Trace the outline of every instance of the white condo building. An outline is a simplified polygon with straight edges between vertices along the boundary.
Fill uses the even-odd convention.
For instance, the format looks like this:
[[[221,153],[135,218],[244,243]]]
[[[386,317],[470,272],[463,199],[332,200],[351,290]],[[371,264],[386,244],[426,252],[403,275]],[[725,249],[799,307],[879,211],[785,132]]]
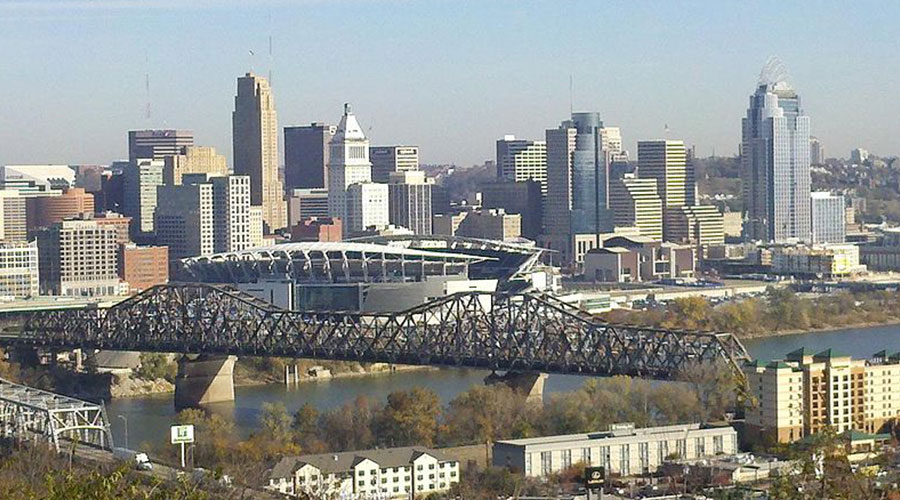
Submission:
[[[303,495],[315,498],[380,499],[396,499],[423,498],[428,495],[449,490],[452,485],[459,482],[459,463],[438,451],[418,446],[361,451],[285,457],[270,471],[267,489],[284,494],[298,496]]]
[[[328,204],[329,216],[341,218],[345,223],[343,227],[347,228],[347,190],[350,185],[360,183],[371,183],[372,168],[369,159],[369,142],[355,116],[352,112],[350,104],[345,104],[344,113],[337,130],[331,142],[328,169]],[[388,197],[385,193],[385,204]]]
[[[842,195],[825,192],[812,192],[811,197],[811,226],[813,243],[844,243],[846,236],[846,216],[845,201]]]
[[[349,185],[346,195],[346,207],[343,230],[345,236],[355,233],[359,233],[370,229],[379,230],[388,226],[390,222],[389,213],[389,186],[385,184],[367,182]]]

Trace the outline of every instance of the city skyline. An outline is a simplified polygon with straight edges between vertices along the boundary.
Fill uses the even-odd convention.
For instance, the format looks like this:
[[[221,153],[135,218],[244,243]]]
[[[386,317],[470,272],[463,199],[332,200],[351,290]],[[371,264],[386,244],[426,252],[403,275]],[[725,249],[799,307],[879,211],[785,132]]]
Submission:
[[[0,117],[30,116],[29,121],[0,121],[0,163],[106,163],[126,157],[125,130],[169,128],[193,130],[198,143],[215,147],[233,163],[229,115],[235,90],[234,79],[252,68],[264,77],[271,71],[282,126],[335,121],[342,102],[353,102],[374,144],[418,144],[422,163],[475,164],[491,158],[495,141],[507,133],[533,141],[569,115],[569,77],[574,79],[574,111],[598,111],[605,124],[622,128],[626,148],[634,152],[638,140],[682,139],[702,156],[736,154],[746,96],[752,92],[759,70],[769,56],[777,53],[791,71],[788,80],[803,91],[806,111],[814,118],[811,133],[823,141],[829,156],[847,156],[852,147],[862,147],[880,155],[897,154],[890,119],[900,111],[900,105],[878,81],[893,80],[892,30],[868,30],[863,37],[850,27],[871,25],[898,12],[895,5],[872,3],[865,9],[825,3],[813,11],[802,5],[779,6],[778,19],[749,15],[765,6],[735,6],[722,13],[698,3],[692,6],[611,4],[598,7],[580,2],[565,4],[495,2],[457,5],[449,2],[264,2],[252,9],[230,1],[161,2],[120,1],[115,2],[33,1],[0,3],[0,55],[15,62],[19,78],[4,81],[5,100],[0,105]],[[146,119],[145,74],[150,76],[150,120]],[[613,55],[603,50],[603,45],[617,47]],[[274,45],[271,59],[268,54],[269,35]]]

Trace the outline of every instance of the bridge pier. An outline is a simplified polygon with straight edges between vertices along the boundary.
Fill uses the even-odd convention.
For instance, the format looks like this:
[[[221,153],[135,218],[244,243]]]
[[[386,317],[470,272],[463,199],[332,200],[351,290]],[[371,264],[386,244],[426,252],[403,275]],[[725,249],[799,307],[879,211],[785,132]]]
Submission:
[[[505,384],[515,391],[525,396],[528,403],[542,404],[543,400],[543,390],[545,381],[548,376],[546,373],[536,372],[518,372],[510,371],[501,376],[493,372],[484,379],[486,385],[493,385],[501,383]]]
[[[198,406],[211,403],[234,401],[233,369],[237,356],[225,356],[187,355],[178,359],[178,369],[175,382],[175,407],[178,409]]]

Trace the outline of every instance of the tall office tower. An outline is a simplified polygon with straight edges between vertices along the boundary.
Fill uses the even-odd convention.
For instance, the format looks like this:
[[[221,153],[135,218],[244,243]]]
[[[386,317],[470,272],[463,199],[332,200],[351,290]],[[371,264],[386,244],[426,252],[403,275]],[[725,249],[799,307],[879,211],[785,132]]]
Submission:
[[[237,94],[235,98],[235,109],[233,113],[233,164],[235,174],[249,176],[251,184],[251,204],[261,206],[263,211],[264,230],[268,233],[286,227],[287,223],[283,186],[278,171],[277,120],[274,100],[268,81],[261,77],[248,73],[243,77],[238,78]]]
[[[390,175],[395,172],[417,171],[419,168],[419,150],[417,146],[373,146],[369,148],[369,158],[372,165],[372,182],[386,183],[390,182]]]
[[[162,160],[167,156],[183,154],[185,148],[194,145],[193,131],[177,130],[135,130],[128,132],[128,143],[129,161],[133,162],[138,159],[151,159]]]
[[[621,133],[619,127],[611,127],[607,126],[600,129],[601,146],[611,170],[613,165],[628,162],[628,153],[624,148]]]
[[[154,232],[154,215],[157,205],[157,187],[163,184],[163,176],[164,164],[163,160],[147,159],[137,159],[130,163],[123,172],[123,202],[122,213],[132,218],[132,224],[131,233],[133,238],[140,235],[147,235]]]
[[[69,188],[64,190],[62,194],[57,196],[47,196],[29,197],[26,204],[27,210],[27,222],[29,231],[49,226],[64,219],[85,214],[91,215],[95,212],[94,195],[86,192],[83,188]]]
[[[544,245],[553,250],[558,251],[563,263],[570,263],[574,257],[571,215],[573,204],[573,161],[576,144],[577,130],[565,121],[559,128],[547,130],[545,134],[547,147],[547,194],[543,217]]]
[[[118,291],[119,281],[117,271],[117,233],[114,228],[100,225],[92,220],[70,220],[56,223],[38,233],[39,263],[41,288],[46,293],[54,295],[83,296],[94,296],[115,295]]]
[[[547,174],[547,144],[543,141],[534,141],[518,139],[513,135],[505,135],[502,139],[496,140],[496,155],[497,175],[499,179],[511,182],[518,182],[532,180],[540,184],[542,193],[546,194]]]
[[[254,246],[255,239],[251,237],[250,204],[250,181],[249,177],[241,175],[214,177],[209,180],[212,185],[213,199],[214,252],[232,252],[241,251]]]
[[[672,238],[667,228],[666,220],[682,207],[692,205],[694,200],[694,186],[688,184],[693,177],[689,172],[689,164],[687,151],[682,141],[672,140],[638,141],[638,177],[656,180],[658,193],[663,205],[663,238],[668,241]]]
[[[357,183],[371,183],[371,164],[369,160],[369,142],[351,109],[350,104],[345,104],[343,116],[331,143],[328,170],[328,190],[329,216],[342,218],[346,232],[350,226],[346,220],[347,202],[347,190],[350,185]]]
[[[813,243],[844,243],[846,238],[846,218],[845,201],[842,195],[825,192],[812,192],[811,197],[811,230]]]
[[[328,185],[327,180],[327,171],[329,160],[331,142],[337,130],[336,126],[315,122],[307,126],[284,127],[284,152],[285,158],[284,165],[285,187],[287,191],[298,188],[324,188]]]
[[[291,191],[288,200],[288,209],[289,225],[292,227],[302,220],[314,217],[322,218],[328,216],[328,193],[327,189],[313,188],[296,188]]]
[[[526,238],[536,240],[541,233],[541,218],[543,202],[540,183],[531,180],[516,182],[511,182],[503,180],[486,183],[481,186],[482,209],[493,209],[502,208],[508,214],[521,214],[521,235]]]
[[[810,161],[811,165],[821,165],[825,164],[825,156],[824,147],[820,140],[816,137],[810,135]]]
[[[164,180],[165,184],[180,184],[184,174],[203,173],[207,174],[211,177],[229,175],[226,158],[222,155],[217,153],[214,147],[189,146],[184,148],[184,153],[165,157]]]
[[[379,230],[388,226],[390,222],[389,211],[389,190],[388,185],[377,183],[365,182],[367,183],[356,183],[349,186],[346,192],[346,208],[343,229],[345,236],[369,230]]]
[[[639,229],[639,234],[657,241],[662,241],[663,235],[662,210],[662,202],[658,192],[656,179],[636,178],[632,173],[623,178],[611,181],[610,186],[610,205],[614,215],[614,222],[616,227],[635,227]]]
[[[37,241],[26,242],[0,241],[0,297],[5,299],[14,298],[37,297],[39,293],[39,260]]]
[[[212,254],[215,248],[213,196],[213,185],[205,183],[196,183],[183,185],[164,185],[159,187],[159,206],[155,214],[156,243],[168,246],[169,259],[177,259]]]
[[[810,237],[810,119],[803,113],[799,96],[789,84],[768,76],[765,70],[755,93],[750,97],[747,115],[742,122],[741,165],[746,237],[751,240],[781,242],[792,240],[808,241]]]
[[[423,171],[398,171],[390,173],[388,186],[389,202],[389,220],[391,224],[406,228],[418,235],[432,235],[432,188],[434,183],[433,179],[427,178]]]
[[[852,163],[854,164],[861,165],[869,159],[870,153],[865,149],[860,148],[856,148],[851,150],[850,157]]]

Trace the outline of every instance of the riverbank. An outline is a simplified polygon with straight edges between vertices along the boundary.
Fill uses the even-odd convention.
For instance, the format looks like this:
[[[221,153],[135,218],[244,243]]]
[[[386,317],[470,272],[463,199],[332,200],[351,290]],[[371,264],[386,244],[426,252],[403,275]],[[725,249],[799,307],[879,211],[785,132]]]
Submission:
[[[890,319],[892,320],[881,322],[864,322],[853,324],[806,329],[800,329],[778,330],[766,333],[766,332],[747,333],[736,335],[739,340],[754,340],[774,337],[825,333],[836,332],[844,330],[852,330],[896,326],[900,326],[900,319]]]

